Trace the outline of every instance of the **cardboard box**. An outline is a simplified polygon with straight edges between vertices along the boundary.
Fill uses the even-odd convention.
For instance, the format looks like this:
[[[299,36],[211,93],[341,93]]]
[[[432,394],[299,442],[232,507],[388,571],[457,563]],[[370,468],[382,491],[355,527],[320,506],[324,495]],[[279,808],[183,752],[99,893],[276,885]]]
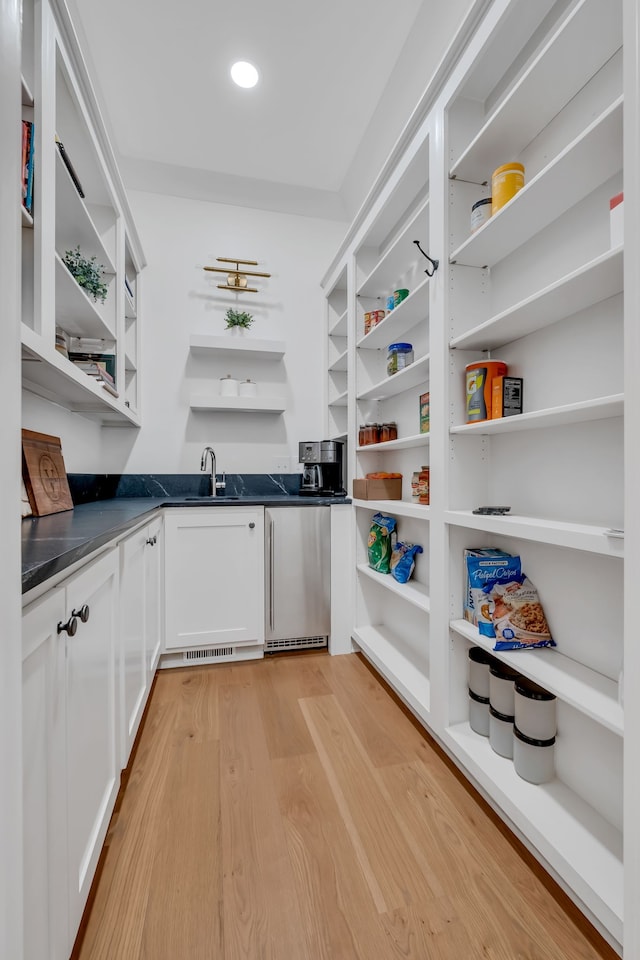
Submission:
[[[495,419],[522,414],[523,408],[523,378],[505,376],[495,377],[492,382],[492,402],[491,419]]]
[[[398,500],[402,499],[402,479],[354,479],[353,484],[353,498],[367,500],[383,500],[387,499]]]
[[[430,392],[420,395],[419,405],[420,429],[420,433],[429,433],[430,425]]]

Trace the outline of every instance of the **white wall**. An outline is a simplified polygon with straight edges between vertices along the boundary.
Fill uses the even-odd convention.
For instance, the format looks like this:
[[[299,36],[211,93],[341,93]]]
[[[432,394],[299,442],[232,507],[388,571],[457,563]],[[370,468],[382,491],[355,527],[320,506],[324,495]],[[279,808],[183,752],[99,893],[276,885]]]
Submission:
[[[23,390],[22,395],[22,424],[24,428],[60,437],[66,472],[105,472],[102,454],[102,430],[100,424],[74,413]]]
[[[345,223],[132,191],[130,201],[148,261],[140,303],[143,316],[142,431],[110,427],[102,431],[102,470],[129,472],[198,472],[203,445],[210,444],[215,447],[219,472],[274,472],[283,456],[291,458],[291,471],[298,472],[297,441],[322,438],[324,430],[325,307],[319,279],[345,233]],[[233,305],[249,311],[256,317],[248,336],[286,341],[286,354],[282,361],[235,362],[192,355],[189,349],[190,334],[224,334],[224,312]],[[217,393],[219,379],[228,372],[235,376],[257,380],[259,393],[286,396],[286,411],[282,416],[192,412],[188,406],[191,393]],[[215,265],[216,256],[240,256],[260,261],[257,270],[271,273],[270,279],[257,279],[258,293],[239,296],[216,287],[225,277],[203,272],[203,265]]]
[[[479,5],[477,0],[448,0],[447,3],[423,3],[412,29],[348,170],[340,190],[349,221],[355,216],[404,127],[426,90],[455,35],[470,12]],[[384,56],[384,41],[382,37],[377,55]]]

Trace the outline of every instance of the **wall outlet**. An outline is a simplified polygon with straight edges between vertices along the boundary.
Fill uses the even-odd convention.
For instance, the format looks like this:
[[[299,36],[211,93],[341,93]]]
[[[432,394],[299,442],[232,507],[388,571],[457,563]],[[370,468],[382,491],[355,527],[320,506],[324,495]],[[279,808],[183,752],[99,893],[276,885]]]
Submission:
[[[273,457],[272,468],[272,472],[285,474],[291,472],[292,463],[290,456]]]

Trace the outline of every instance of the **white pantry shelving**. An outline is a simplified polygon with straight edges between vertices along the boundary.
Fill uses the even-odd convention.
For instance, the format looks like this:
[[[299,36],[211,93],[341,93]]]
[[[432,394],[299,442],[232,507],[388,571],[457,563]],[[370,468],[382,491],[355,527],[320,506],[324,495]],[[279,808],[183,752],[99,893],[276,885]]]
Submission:
[[[286,408],[285,398],[277,397],[228,397],[222,396],[212,397],[197,395],[190,400],[190,409],[198,411],[245,413],[281,414]]]
[[[351,480],[371,472],[402,473],[402,500],[354,500],[354,642],[477,786],[617,950],[640,956],[640,928],[623,929],[623,742],[629,730],[622,699],[625,635],[633,626],[622,624],[623,576],[633,544],[625,540],[623,474],[632,470],[633,454],[624,456],[625,407],[623,360],[634,344],[636,319],[625,305],[625,246],[610,242],[609,199],[623,189],[623,111],[626,131],[630,96],[638,100],[623,73],[623,0],[495,1],[420,119],[416,117],[347,236],[324,282],[330,305],[340,276],[341,305],[329,308],[328,330],[345,336],[329,350],[329,403],[342,402]],[[524,782],[468,725],[467,656],[470,646],[492,647],[463,617],[464,548],[497,546],[519,553],[557,637],[558,648],[493,654],[556,695],[559,723],[554,781],[538,786]],[[524,414],[466,424],[465,368],[490,352],[524,381]],[[377,511],[396,518],[398,537],[424,546],[410,584],[402,585],[368,567],[366,546],[371,517]],[[525,166],[525,186],[480,228],[470,234],[471,205],[490,194],[491,171],[512,160]],[[385,377],[384,350],[398,340],[413,343],[416,361],[400,373]],[[431,506],[410,501],[409,477],[427,463],[431,470]],[[396,421],[397,440],[359,445],[360,425]],[[364,314],[386,307],[386,298],[401,287],[410,295],[365,334]],[[511,503],[508,516],[475,515],[472,508],[485,503]],[[430,416],[429,433],[419,433],[418,398],[427,393]],[[432,279],[414,240],[440,264]],[[606,605],[589,611],[585,597]]]
[[[192,353],[208,356],[238,357],[248,359],[271,360],[279,360],[285,355],[285,343],[281,341],[273,341],[248,338],[205,335],[194,335],[190,336],[190,349]]]

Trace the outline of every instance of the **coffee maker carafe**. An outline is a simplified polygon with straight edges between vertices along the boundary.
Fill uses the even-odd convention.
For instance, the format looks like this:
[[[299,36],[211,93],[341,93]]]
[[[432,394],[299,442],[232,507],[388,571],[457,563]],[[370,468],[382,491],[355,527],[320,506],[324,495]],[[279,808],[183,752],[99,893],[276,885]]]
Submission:
[[[299,442],[299,460],[303,468],[300,490],[300,495],[333,497],[345,495],[342,477],[342,443],[338,441]]]

